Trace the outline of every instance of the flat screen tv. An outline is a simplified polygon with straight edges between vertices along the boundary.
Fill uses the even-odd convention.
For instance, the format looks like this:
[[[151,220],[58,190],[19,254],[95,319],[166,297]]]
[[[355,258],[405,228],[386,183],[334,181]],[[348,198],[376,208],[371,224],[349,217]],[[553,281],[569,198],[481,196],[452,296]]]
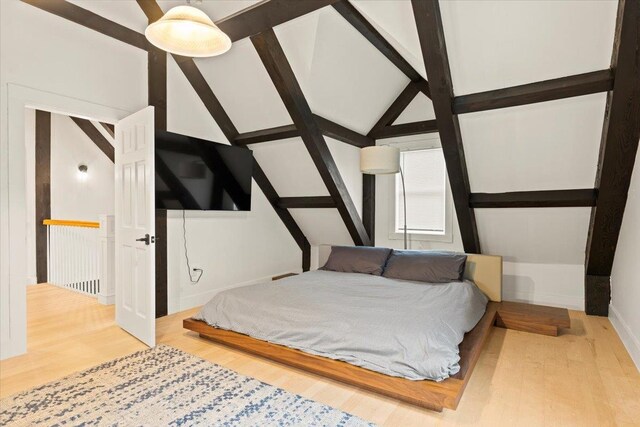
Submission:
[[[249,149],[227,145],[169,132],[156,130],[155,147],[155,185],[157,209],[198,210],[247,211],[251,209],[251,188],[254,158]]]

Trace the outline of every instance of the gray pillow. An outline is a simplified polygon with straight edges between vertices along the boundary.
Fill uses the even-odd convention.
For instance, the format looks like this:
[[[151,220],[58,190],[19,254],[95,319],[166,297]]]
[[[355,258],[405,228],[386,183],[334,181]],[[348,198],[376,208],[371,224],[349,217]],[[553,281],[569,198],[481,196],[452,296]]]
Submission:
[[[407,280],[435,283],[443,283],[461,280],[463,276],[467,255],[450,252],[426,251],[409,251],[393,250],[393,251],[387,262],[383,275],[384,277]]]
[[[320,270],[326,270],[340,272],[359,273],[375,275],[381,275],[388,257],[391,252],[390,248],[369,247],[361,246],[357,247],[341,246],[333,246],[329,257],[326,263]]]

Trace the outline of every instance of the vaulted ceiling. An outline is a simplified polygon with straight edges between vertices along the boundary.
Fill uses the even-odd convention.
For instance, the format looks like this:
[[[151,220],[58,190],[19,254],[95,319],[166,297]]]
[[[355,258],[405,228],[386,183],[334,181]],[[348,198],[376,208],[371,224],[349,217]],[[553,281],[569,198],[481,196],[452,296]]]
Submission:
[[[464,95],[610,69],[618,3],[607,1],[561,2],[484,2],[448,1],[439,4],[454,101]],[[607,95],[613,80],[601,77],[597,89],[581,89],[564,100],[555,95],[529,105],[511,104],[509,108],[471,110],[452,115],[453,125],[459,126],[464,168],[468,171],[467,193],[494,193],[551,190],[593,189],[597,179]],[[412,80],[346,20],[339,7],[328,6],[275,27],[274,31],[312,113],[366,136]],[[480,246],[484,252],[504,254],[507,261],[549,264],[583,264],[594,198],[586,203],[572,201],[568,207],[498,209],[495,201],[468,210],[477,223]],[[250,37],[235,42],[230,52],[219,57],[193,60],[200,72],[240,134],[294,123]],[[299,136],[252,146],[255,156],[279,197],[324,196],[331,194]],[[342,6],[355,8],[422,80],[428,77],[423,56],[424,40],[419,37],[411,1],[383,0],[373,1],[357,0]],[[211,117],[174,61],[168,60],[168,127],[177,132],[180,114],[198,118],[201,135],[221,141],[229,139]],[[310,243],[350,243],[352,237],[336,209],[289,209],[291,214]],[[135,1],[113,1],[69,0],[75,4],[142,34],[148,19]],[[362,214],[362,177],[357,170],[358,148],[324,136],[357,210]],[[391,123],[402,124],[436,119],[432,101],[420,91]],[[258,3],[254,1],[206,1],[200,6],[216,21]],[[183,1],[157,1],[163,12]],[[454,249],[462,249],[466,231],[454,241]],[[445,123],[441,114],[438,125]]]

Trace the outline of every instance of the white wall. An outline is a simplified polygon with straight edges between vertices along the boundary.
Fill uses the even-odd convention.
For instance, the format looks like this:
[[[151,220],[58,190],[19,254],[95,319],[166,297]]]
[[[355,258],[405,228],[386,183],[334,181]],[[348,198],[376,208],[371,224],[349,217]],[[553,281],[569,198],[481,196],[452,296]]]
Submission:
[[[84,133],[67,115],[52,114],[51,153],[51,217],[57,219],[68,219],[92,221],[98,221],[101,214],[110,215],[114,213],[114,164]],[[85,164],[88,168],[85,178],[81,178],[77,171],[80,164]]]
[[[638,151],[622,225],[611,276],[612,298],[609,315],[611,321],[637,366],[640,370],[640,277],[638,273],[638,262],[640,251],[640,151]]]

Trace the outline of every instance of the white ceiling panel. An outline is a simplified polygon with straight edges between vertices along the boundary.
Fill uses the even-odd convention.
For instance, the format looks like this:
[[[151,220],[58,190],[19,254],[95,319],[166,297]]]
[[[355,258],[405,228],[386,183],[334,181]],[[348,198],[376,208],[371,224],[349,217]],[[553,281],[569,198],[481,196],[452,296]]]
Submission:
[[[337,209],[289,209],[296,222],[300,227],[307,238],[312,245],[328,244],[335,245],[353,245],[353,241],[351,238]]]
[[[495,192],[541,190],[552,190],[593,187],[595,178],[605,105],[606,94],[596,94],[587,96],[498,110],[460,115],[459,119],[472,192]]]
[[[167,129],[172,132],[184,134],[204,139],[223,143],[227,142],[225,135],[210,114],[199,97],[173,59],[172,58],[167,60],[167,98],[171,101],[167,103]]]
[[[293,138],[285,140],[251,145],[255,157],[276,190],[281,197],[306,196],[324,196],[329,194],[304,144],[300,138]]]
[[[239,132],[246,132],[284,125],[293,123],[282,101],[258,55],[249,39],[244,39],[233,44],[231,50],[225,54],[217,57],[196,59],[196,63],[212,89]]]
[[[69,2],[95,13],[105,18],[136,31],[142,34],[146,28],[148,21],[146,16],[136,1],[91,0],[69,0]]]
[[[329,138],[325,137],[328,146],[343,180],[360,216],[362,216],[362,174],[359,167],[360,157],[360,148]]]
[[[500,209],[476,209],[475,212],[480,242],[483,253],[503,256],[506,262],[541,263],[546,264],[584,264],[584,259],[587,235],[590,216],[590,208],[504,208]]]
[[[422,59],[420,44],[417,33],[411,2],[408,0],[350,0],[354,6],[400,54],[406,60],[411,64],[416,71],[426,78],[424,63]]]
[[[408,80],[403,74],[332,8],[324,8],[317,12],[276,27],[276,32],[298,81],[313,112],[328,119],[362,133],[367,133],[387,107],[404,88]]]
[[[466,1],[452,0],[440,2],[442,17],[455,95],[459,95],[539,81],[608,68],[610,63],[617,7],[617,1]]]
[[[435,119],[435,113],[433,108],[433,104],[429,98],[422,93],[419,93],[400,115],[393,124],[401,124]]]
[[[259,0],[226,0],[222,1],[218,0],[206,0],[199,4],[196,1],[192,2],[192,6],[202,9],[214,22],[240,11],[259,2]],[[166,12],[173,7],[187,4],[187,0],[159,0],[158,3],[162,10]]]

